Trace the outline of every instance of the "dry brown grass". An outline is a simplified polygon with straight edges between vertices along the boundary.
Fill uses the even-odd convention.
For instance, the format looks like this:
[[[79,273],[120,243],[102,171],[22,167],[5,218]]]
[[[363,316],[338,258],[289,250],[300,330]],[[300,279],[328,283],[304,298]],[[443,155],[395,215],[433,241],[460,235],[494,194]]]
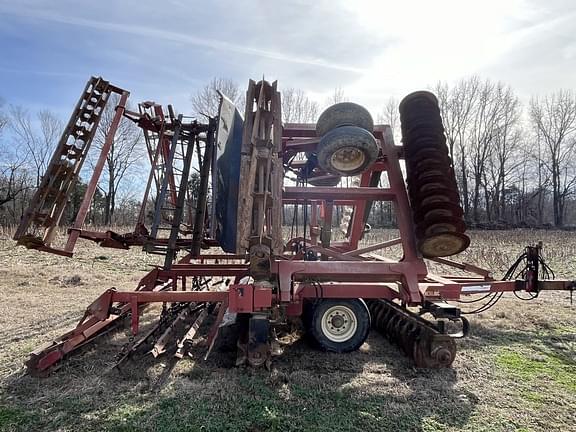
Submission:
[[[576,398],[575,348],[576,318],[567,293],[544,293],[534,302],[522,302],[507,296],[491,310],[472,318],[472,336],[459,343],[459,353],[452,369],[439,371],[418,370],[382,337],[374,332],[359,352],[343,355],[317,352],[301,341],[294,342],[274,363],[272,372],[233,368],[234,352],[216,352],[209,361],[186,359],[173,366],[167,358],[159,362],[146,358],[121,372],[109,370],[113,357],[127,339],[125,330],[106,337],[67,360],[62,368],[43,380],[22,374],[22,365],[31,349],[59,335],[80,317],[86,305],[111,285],[129,290],[158,258],[136,250],[117,251],[82,242],[73,260],[14,247],[8,232],[0,232],[0,377],[2,385],[0,408],[0,430],[139,430],[162,431],[191,430],[368,430],[481,431],[574,430]],[[472,232],[472,245],[461,258],[492,269],[500,275],[525,244],[543,239],[548,260],[559,277],[576,277],[576,234],[563,232]],[[367,242],[382,241],[397,234],[392,230],[379,230],[370,234]],[[198,345],[195,358],[200,359],[204,348]]]

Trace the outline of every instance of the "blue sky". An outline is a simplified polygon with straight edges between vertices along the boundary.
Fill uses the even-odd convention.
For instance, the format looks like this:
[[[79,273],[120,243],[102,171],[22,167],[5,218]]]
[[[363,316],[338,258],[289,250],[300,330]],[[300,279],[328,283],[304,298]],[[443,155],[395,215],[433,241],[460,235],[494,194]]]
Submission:
[[[89,75],[99,75],[132,92],[132,101],[153,100],[164,104],[173,103],[181,113],[190,111],[189,94],[215,76],[233,78],[243,85],[251,78],[279,79],[280,87],[300,87],[322,104],[335,87],[342,87],[347,97],[377,112],[389,96],[398,97],[441,80],[451,81],[474,74],[508,83],[524,98],[562,88],[576,88],[576,5],[569,0],[401,1],[257,1],[146,1],[0,0],[0,97],[9,103],[24,105],[32,109],[50,108],[66,119]]]

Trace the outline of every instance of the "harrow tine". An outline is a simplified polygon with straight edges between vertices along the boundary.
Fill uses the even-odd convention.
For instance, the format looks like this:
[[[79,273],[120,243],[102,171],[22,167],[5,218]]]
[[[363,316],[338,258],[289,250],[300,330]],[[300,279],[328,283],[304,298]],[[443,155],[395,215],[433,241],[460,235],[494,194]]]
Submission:
[[[140,357],[150,353],[156,357],[168,351],[173,351],[177,341],[175,357],[182,358],[185,350],[185,342],[191,339],[195,334],[199,326],[203,319],[207,314],[207,306],[203,303],[199,304],[193,303],[186,304],[176,303],[169,308],[163,310],[159,320],[141,337],[137,340],[131,339],[122,349],[116,357],[116,362],[113,368],[119,368],[126,360],[134,358],[136,355]],[[186,333],[182,340],[177,339],[184,333]]]
[[[172,342],[174,342],[176,337],[176,333],[180,332],[185,325],[185,323],[190,317],[193,304],[190,304],[185,308],[175,317],[155,343],[153,348],[151,352],[155,358],[167,351],[167,345]]]
[[[187,350],[187,346],[192,340],[196,334],[199,328],[207,316],[208,314],[208,309],[204,308],[197,317],[194,321],[185,335],[178,343],[178,347],[175,357],[182,358]]]
[[[204,357],[205,362],[207,360],[214,346],[217,337],[219,332],[219,328],[223,320],[225,312],[228,307],[228,301],[226,300],[219,304],[219,307],[216,319],[213,324],[210,330],[208,335],[207,340],[208,349]]]

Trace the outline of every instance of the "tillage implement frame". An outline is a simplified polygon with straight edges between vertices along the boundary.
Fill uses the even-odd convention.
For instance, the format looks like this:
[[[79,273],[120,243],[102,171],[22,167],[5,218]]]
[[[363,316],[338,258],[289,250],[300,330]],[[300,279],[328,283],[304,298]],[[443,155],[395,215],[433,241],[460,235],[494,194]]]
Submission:
[[[466,335],[469,325],[459,308],[447,302],[480,293],[494,303],[505,292],[524,292],[533,297],[543,290],[573,290],[574,281],[546,279],[550,273],[541,256],[541,245],[528,246],[503,280],[494,280],[488,270],[445,257],[468,247],[451,162],[445,153],[441,121],[434,96],[421,91],[406,98],[401,107],[404,146],[395,145],[390,125],[373,125],[370,114],[355,104],[345,103],[329,108],[316,124],[282,124],[281,96],[276,83],[249,81],[243,117],[223,94],[219,116],[202,121],[176,114],[171,106],[166,109],[153,102],[139,103],[137,113],[127,107],[129,93],[99,78],[89,79],[40,186],[14,238],[26,247],[70,257],[79,238],[95,241],[102,246],[124,249],[136,246],[165,257],[163,265],[154,267],[131,291],[109,288],[89,306],[75,328],[32,353],[27,363],[30,373],[45,374],[71,353],[128,322],[132,336],[118,357],[118,364],[137,354],[185,356],[192,340],[204,332],[207,358],[228,316],[234,317],[239,330],[237,364],[268,365],[276,351],[277,326],[301,320],[304,330],[321,349],[339,352],[353,351],[363,343],[371,327],[380,331],[420,367],[450,367],[456,355],[455,340]],[[120,121],[133,121],[142,129],[151,167],[134,232],[123,233],[88,231],[84,226],[105,161]],[[80,207],[63,247],[55,246],[55,231],[60,223],[68,196],[78,178],[101,115],[113,92],[119,94],[115,113]],[[391,201],[400,237],[373,244],[361,244],[373,202]],[[147,305],[163,304],[159,322],[141,328],[140,317]],[[281,215],[291,209],[303,233],[286,239]],[[456,269],[459,275],[431,274],[424,258]],[[336,208],[343,208],[343,239],[337,241],[333,221]],[[382,250],[400,246],[402,258],[398,260],[382,255]],[[406,183],[400,161],[406,159]]]

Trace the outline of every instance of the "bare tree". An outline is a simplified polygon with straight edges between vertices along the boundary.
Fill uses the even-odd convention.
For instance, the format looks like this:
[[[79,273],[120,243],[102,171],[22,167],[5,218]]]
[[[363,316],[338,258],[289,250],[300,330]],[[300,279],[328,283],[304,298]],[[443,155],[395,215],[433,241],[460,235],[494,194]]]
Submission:
[[[395,97],[389,97],[386,102],[381,112],[376,119],[379,124],[381,122],[390,125],[392,129],[394,129],[399,126],[399,103]]]
[[[325,104],[327,107],[338,103],[344,102],[348,102],[349,100],[344,91],[341,87],[336,87],[333,92],[326,100]]]
[[[558,227],[563,226],[566,199],[572,191],[573,187],[576,182],[576,168],[573,163],[576,147],[576,98],[573,92],[568,90],[561,90],[555,93],[540,98],[536,97],[531,99],[530,106],[530,116],[535,128],[542,140],[543,146],[543,157],[542,162],[545,168],[550,174],[552,182],[552,189],[554,225]]]
[[[210,82],[203,87],[197,90],[191,97],[192,106],[195,115],[217,116],[218,112],[220,97],[218,92],[220,92],[233,101],[242,113],[245,102],[245,96],[236,82],[227,78],[213,78]]]
[[[141,131],[136,124],[127,119],[123,118],[119,125],[107,156],[105,167],[99,186],[105,198],[104,209],[104,224],[110,225],[113,221],[118,193],[125,180],[136,172],[143,155]],[[112,96],[102,115],[99,126],[94,137],[93,144],[99,151],[91,153],[91,164],[94,165],[104,145],[107,133],[112,123],[115,113],[115,108],[119,101],[119,96]]]
[[[520,105],[518,99],[512,92],[509,87],[505,92],[501,93],[501,111],[500,120],[496,126],[495,136],[493,142],[493,148],[488,162],[491,187],[488,190],[488,181],[485,186],[491,202],[486,203],[486,208],[490,221],[492,215],[498,220],[502,218],[506,212],[506,194],[509,178],[522,162],[519,156],[520,145],[523,138],[522,131],[519,126],[520,112]]]
[[[0,165],[0,207],[16,199],[22,192],[28,188],[26,173],[23,167],[23,162],[11,162]]]
[[[50,111],[45,109],[38,112],[37,117],[39,121],[40,133],[40,144],[41,148],[46,150],[42,156],[43,164],[47,164],[62,134],[64,128],[64,124],[55,114]]]
[[[513,157],[517,150],[521,137],[518,125],[520,114],[519,101],[509,86],[473,76],[458,82],[453,86],[440,82],[433,88],[438,98],[450,156],[453,161],[461,189],[465,217],[479,223],[481,207],[485,209],[488,221],[502,216],[506,210],[506,192],[509,178],[513,170],[518,167],[518,159]]]
[[[283,121],[286,123],[305,123],[314,122],[317,120],[318,112],[318,103],[312,100],[300,89],[289,88],[282,91],[282,111]]]
[[[62,132],[63,124],[53,113],[48,110],[44,110],[37,113],[37,123],[32,120],[28,111],[20,106],[11,106],[10,111],[10,128],[13,138],[19,146],[25,150],[26,158],[30,164],[30,169],[33,169],[35,174],[35,186],[38,187]]]
[[[25,165],[25,156],[17,150],[13,143],[0,140],[0,224],[3,225],[14,223],[18,220],[17,207],[17,201],[26,193],[29,188],[29,181]],[[3,132],[9,127],[10,115],[3,110],[4,101],[0,98],[0,138],[2,138]]]
[[[461,194],[463,201],[464,213],[467,220],[470,216],[470,209],[468,175],[468,137],[470,126],[472,123],[474,115],[474,110],[479,91],[480,81],[478,77],[474,76],[473,77],[459,81],[453,88],[449,88],[448,84],[439,82],[435,87],[434,91],[438,97],[450,155],[456,168],[457,174],[461,188]]]
[[[506,98],[511,97],[511,89],[500,83],[495,84],[488,79],[481,84],[470,132],[470,156],[471,172],[474,183],[472,202],[472,214],[475,222],[479,222],[480,196],[481,191],[483,187],[486,209],[489,201],[487,183],[487,166],[493,151],[494,144],[500,133]]]
[[[21,215],[27,203],[29,191],[32,189],[31,182],[25,162],[25,157],[17,152],[11,152],[7,151],[6,146],[0,146],[0,225],[16,223]]]
[[[532,142],[537,144],[528,149],[531,157],[531,161],[535,163],[538,182],[534,195],[537,199],[537,213],[538,225],[542,226],[544,222],[544,208],[547,192],[550,182],[550,173],[545,169],[543,159],[544,161],[544,155],[542,139],[542,135],[537,127],[533,129],[534,136],[532,138]]]
[[[0,138],[2,135],[3,130],[7,127],[8,123],[8,114],[7,116],[3,109],[4,104],[4,100],[0,97]]]
[[[510,144],[513,134],[513,129],[518,119],[518,100],[510,87],[500,83],[496,83],[486,80],[481,84],[476,103],[473,120],[470,130],[470,144],[469,148],[471,169],[474,186],[472,201],[473,207],[473,219],[479,223],[480,195],[483,188],[484,194],[484,205],[488,221],[492,220],[493,200],[498,206],[504,192],[501,189],[506,177],[506,168],[513,149]],[[489,184],[489,168],[494,171],[492,188]],[[497,167],[489,167],[495,164]]]
[[[389,97],[386,102],[382,110],[377,117],[377,123],[380,123],[389,125],[394,135],[395,141],[396,139],[399,143],[400,133],[399,102],[395,97]]]

